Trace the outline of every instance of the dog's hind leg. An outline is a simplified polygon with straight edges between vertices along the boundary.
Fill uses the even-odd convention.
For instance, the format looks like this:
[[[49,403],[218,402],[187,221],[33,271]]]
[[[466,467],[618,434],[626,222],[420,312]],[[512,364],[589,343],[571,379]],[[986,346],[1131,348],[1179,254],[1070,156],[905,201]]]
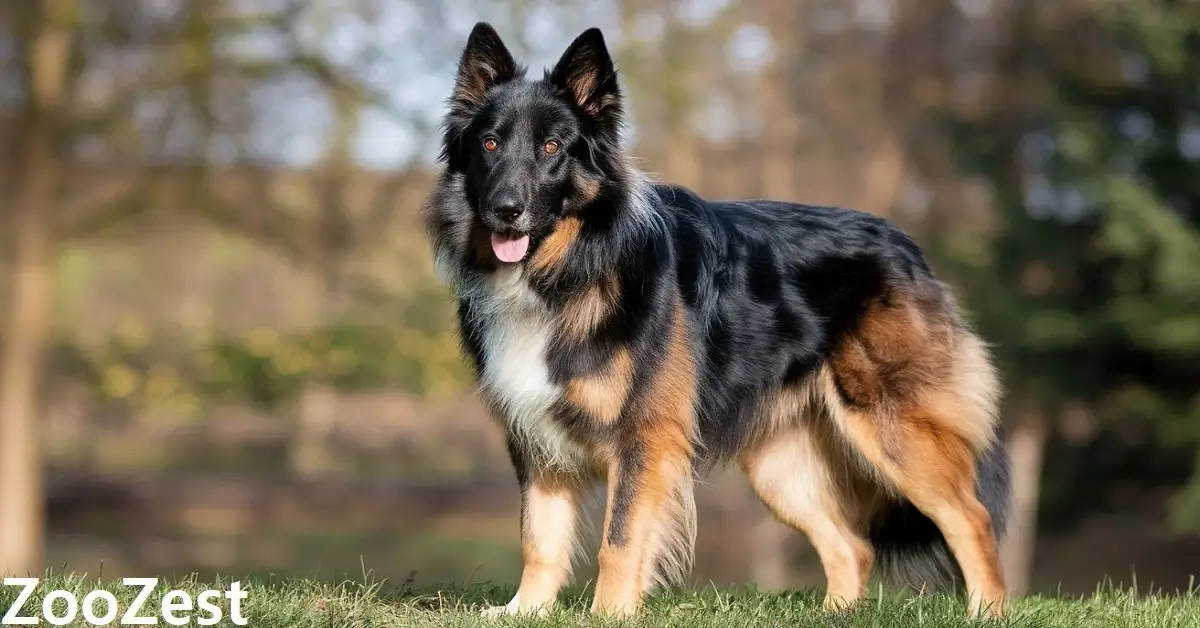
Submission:
[[[946,406],[928,404],[892,411],[841,407],[834,411],[839,428],[859,453],[871,463],[887,483],[932,521],[941,532],[961,570],[967,589],[968,614],[1003,617],[1006,590],[990,513],[977,494],[976,452],[967,439],[949,427],[957,417],[945,414],[948,409],[963,407],[960,403]]]
[[[1005,587],[992,517],[1003,517],[1002,500],[981,501],[977,469],[995,446],[999,382],[986,347],[962,322],[952,296],[945,287],[931,282],[899,283],[864,309],[856,326],[835,345],[819,377],[819,393],[840,433],[874,469],[883,486],[898,493],[935,524],[959,566],[966,585],[969,615],[1004,615]],[[877,544],[878,555],[888,549]]]
[[[851,475],[852,462],[840,457],[836,449],[840,445],[828,441],[815,426],[808,424],[779,429],[741,454],[740,463],[754,491],[771,513],[781,522],[805,534],[817,552],[825,573],[828,587],[823,606],[828,610],[842,609],[851,605],[865,596],[874,558],[872,549],[865,537],[866,494]]]

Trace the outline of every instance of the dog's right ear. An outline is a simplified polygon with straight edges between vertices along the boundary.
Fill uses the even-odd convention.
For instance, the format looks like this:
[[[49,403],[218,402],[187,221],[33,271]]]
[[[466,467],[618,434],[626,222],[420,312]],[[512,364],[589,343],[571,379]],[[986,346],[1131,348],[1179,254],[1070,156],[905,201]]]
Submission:
[[[487,90],[495,85],[516,79],[521,70],[495,29],[487,22],[479,22],[473,28],[460,58],[455,86],[451,100],[451,107],[456,115],[470,115],[484,104]]]

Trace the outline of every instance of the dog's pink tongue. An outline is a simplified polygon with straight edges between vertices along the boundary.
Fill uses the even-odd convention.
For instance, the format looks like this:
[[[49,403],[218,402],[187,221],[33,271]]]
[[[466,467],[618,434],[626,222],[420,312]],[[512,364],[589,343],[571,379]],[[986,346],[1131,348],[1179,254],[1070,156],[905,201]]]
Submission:
[[[500,234],[492,233],[491,238],[491,242],[493,250],[499,260],[508,263],[513,263],[521,261],[527,253],[529,243],[529,239],[528,235],[522,235],[518,237],[505,236]]]

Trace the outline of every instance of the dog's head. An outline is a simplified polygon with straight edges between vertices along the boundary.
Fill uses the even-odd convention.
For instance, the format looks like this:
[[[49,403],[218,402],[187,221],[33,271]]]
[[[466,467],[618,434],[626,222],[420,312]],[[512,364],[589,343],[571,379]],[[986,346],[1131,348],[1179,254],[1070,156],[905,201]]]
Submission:
[[[615,171],[622,117],[622,105],[615,68],[600,30],[593,27],[579,35],[540,81],[525,80],[525,69],[518,64],[492,26],[479,22],[471,32],[459,62],[456,82],[444,126],[442,158],[451,172],[462,173],[467,202],[490,234],[492,252],[500,263],[519,263],[527,258],[532,244],[552,232],[558,221],[592,202],[601,194],[601,181]]]

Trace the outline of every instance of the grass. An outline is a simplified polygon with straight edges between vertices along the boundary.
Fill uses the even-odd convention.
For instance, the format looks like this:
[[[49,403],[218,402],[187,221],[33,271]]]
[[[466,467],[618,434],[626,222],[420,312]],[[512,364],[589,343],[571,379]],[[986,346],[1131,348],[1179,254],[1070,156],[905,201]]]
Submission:
[[[587,613],[591,592],[580,587],[563,594],[561,606],[549,617],[485,620],[478,615],[483,606],[504,603],[512,594],[511,587],[480,585],[432,590],[412,590],[409,583],[374,582],[367,579],[332,585],[309,580],[241,581],[248,598],[240,605],[249,627],[262,628],[471,627],[483,626],[545,628],[564,626],[631,626],[696,628],[789,627],[907,627],[948,628],[958,626],[995,626],[1061,628],[1200,628],[1200,591],[1177,595],[1139,593],[1105,586],[1083,599],[1025,598],[1013,602],[1008,619],[976,623],[965,619],[963,602],[951,597],[874,597],[856,609],[839,615],[821,612],[819,591],[761,593],[750,590],[715,590],[661,594],[650,599],[642,616],[629,622],[595,619]],[[137,588],[70,575],[47,576],[21,610],[23,615],[40,614],[45,595],[57,589],[72,592],[78,600],[97,587],[112,592],[122,613],[138,594]],[[173,583],[159,583],[140,615],[158,614],[166,591],[178,588],[194,597],[207,589],[227,590],[229,580],[208,583],[187,580]],[[12,605],[21,587],[0,587],[0,616]],[[218,626],[231,626],[229,601],[217,600],[224,615]],[[59,600],[51,606],[57,616],[65,612],[67,602]],[[195,626],[206,613],[196,613],[187,625]],[[88,626],[80,614],[70,626]],[[106,608],[102,601],[95,608],[102,616]],[[120,626],[120,615],[108,625]],[[160,617],[158,626],[170,626]]]

